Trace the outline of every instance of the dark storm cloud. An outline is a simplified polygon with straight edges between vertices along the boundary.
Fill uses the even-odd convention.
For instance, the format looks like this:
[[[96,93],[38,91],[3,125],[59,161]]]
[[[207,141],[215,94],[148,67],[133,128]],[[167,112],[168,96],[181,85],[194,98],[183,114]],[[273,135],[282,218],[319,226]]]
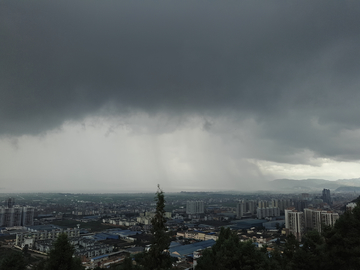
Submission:
[[[261,132],[258,136],[267,137],[289,150],[306,148],[313,150],[320,155],[341,156],[346,149],[339,146],[333,147],[333,143],[341,144],[341,131],[345,129],[357,129],[360,125],[359,89],[360,52],[359,47],[360,3],[347,1],[274,1],[270,2],[250,1],[149,1],[145,2],[135,1],[1,1],[0,9],[0,133],[12,135],[35,134],[57,127],[67,120],[77,120],[89,115],[105,111],[124,114],[139,110],[150,114],[165,113],[171,115],[192,114],[213,117],[230,114],[238,118],[254,118],[259,124]],[[360,151],[355,151],[351,158],[360,158]],[[205,128],[212,129],[213,122],[211,126],[206,123]]]

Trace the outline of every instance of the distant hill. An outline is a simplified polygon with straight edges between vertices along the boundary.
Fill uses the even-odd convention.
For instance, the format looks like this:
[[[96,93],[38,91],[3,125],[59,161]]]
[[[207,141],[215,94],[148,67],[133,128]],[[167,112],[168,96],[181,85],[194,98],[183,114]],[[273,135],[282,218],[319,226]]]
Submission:
[[[338,188],[334,191],[336,192],[347,193],[355,193],[353,192],[359,193],[360,191],[360,187],[348,186],[343,186]]]
[[[360,187],[360,178],[356,178],[352,179],[340,179],[335,182],[337,182],[343,186],[353,186]]]
[[[343,188],[350,187],[360,187],[360,178],[353,179],[341,179],[334,181],[327,180],[323,179],[305,179],[301,180],[287,179],[278,179],[268,182],[268,188],[271,190],[277,190],[285,192],[313,192],[320,191],[325,188],[338,192],[348,192],[344,190],[352,190],[350,189],[344,189],[343,190],[339,188],[345,187]]]

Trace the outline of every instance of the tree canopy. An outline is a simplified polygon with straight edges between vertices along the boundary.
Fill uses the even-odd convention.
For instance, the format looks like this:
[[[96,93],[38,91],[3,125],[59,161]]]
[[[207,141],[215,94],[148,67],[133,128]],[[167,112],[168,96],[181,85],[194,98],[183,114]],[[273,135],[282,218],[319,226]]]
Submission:
[[[45,264],[45,270],[80,270],[84,269],[81,264],[80,258],[73,257],[74,253],[74,248],[69,241],[67,236],[64,232],[58,236],[58,237],[54,244],[53,248],[50,252],[49,257]]]
[[[216,243],[209,249],[204,250],[202,256],[198,260],[196,269],[203,270],[216,270],[239,269],[257,270],[268,269],[269,262],[264,252],[258,250],[254,244],[250,241],[240,242],[236,233],[228,228],[221,228],[219,237]]]
[[[306,233],[301,244],[296,239],[294,235],[289,235],[286,240],[285,246],[281,250],[276,247],[271,251],[267,252],[256,249],[254,245],[250,242],[240,242],[236,234],[229,229],[222,228],[219,238],[214,246],[210,249],[203,251],[203,255],[198,261],[198,265],[195,269],[254,269],[289,270],[307,270],[311,269],[324,270],[337,270],[342,269],[351,270],[360,269],[360,207],[356,206],[352,211],[348,211],[341,215],[333,228],[325,227],[322,234],[316,231],[310,231]]]

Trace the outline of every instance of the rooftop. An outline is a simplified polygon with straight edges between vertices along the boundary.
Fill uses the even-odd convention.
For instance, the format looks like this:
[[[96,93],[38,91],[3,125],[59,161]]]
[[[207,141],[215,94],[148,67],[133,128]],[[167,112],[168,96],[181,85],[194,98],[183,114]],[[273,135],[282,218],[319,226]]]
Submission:
[[[192,244],[179,246],[172,247],[169,249],[171,257],[182,257],[191,254],[195,251],[205,249],[214,245],[217,242],[214,240],[210,239],[210,240],[198,242]]]

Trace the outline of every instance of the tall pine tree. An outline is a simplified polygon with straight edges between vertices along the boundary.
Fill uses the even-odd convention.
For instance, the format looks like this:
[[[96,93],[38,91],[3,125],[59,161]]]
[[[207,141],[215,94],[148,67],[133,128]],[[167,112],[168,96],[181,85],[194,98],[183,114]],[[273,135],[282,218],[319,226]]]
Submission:
[[[158,186],[158,190],[155,197],[156,205],[156,211],[155,215],[152,220],[152,232],[153,238],[152,243],[150,249],[146,254],[143,261],[143,265],[144,269],[155,270],[163,270],[170,269],[172,265],[172,261],[170,256],[168,252],[165,251],[169,249],[170,242],[170,238],[166,231],[165,222],[166,224],[165,213],[165,201],[164,194],[159,185]]]

